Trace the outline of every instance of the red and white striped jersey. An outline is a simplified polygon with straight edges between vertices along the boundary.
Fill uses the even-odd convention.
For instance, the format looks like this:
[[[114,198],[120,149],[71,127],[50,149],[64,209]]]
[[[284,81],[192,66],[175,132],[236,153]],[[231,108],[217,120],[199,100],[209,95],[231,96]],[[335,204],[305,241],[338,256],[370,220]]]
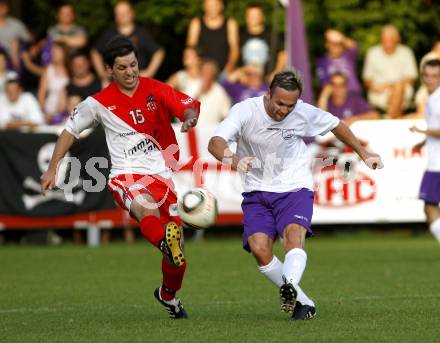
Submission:
[[[84,129],[95,127],[100,123],[104,128],[112,165],[110,177],[123,174],[159,175],[166,178],[171,178],[170,162],[179,158],[177,141],[169,117],[174,116],[183,121],[185,109],[192,107],[199,113],[200,103],[196,100],[178,91],[163,83],[153,79],[140,77],[140,84],[132,97],[126,95],[120,91],[114,82],[98,93],[85,99],[73,110],[65,126],[66,130],[77,138]]]

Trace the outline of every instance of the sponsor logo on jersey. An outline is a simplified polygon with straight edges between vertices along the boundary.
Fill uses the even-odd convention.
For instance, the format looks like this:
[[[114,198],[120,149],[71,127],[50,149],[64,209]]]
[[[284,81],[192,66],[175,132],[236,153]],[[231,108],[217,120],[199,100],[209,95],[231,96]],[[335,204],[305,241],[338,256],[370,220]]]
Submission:
[[[119,133],[118,135],[119,137],[123,137],[130,136],[138,134],[138,132],[132,131],[131,132],[127,132]]]
[[[116,109],[117,108],[116,105],[111,105],[113,106],[109,106],[106,108],[110,111],[112,111]]]
[[[294,217],[303,221],[308,222],[308,218],[304,216],[295,214]]]
[[[288,140],[292,139],[295,135],[294,133],[294,129],[282,129],[282,136],[284,140]]]
[[[158,107],[158,105],[155,99],[155,95],[153,94],[149,94],[146,99],[146,108],[148,112],[153,112],[157,111]]]
[[[181,103],[184,105],[187,105],[192,103],[194,100],[190,97],[187,98],[182,100],[181,99]]]
[[[138,152],[142,152],[146,154],[148,154],[151,152],[159,149],[156,145],[155,141],[151,138],[147,137],[132,147],[128,149],[124,149],[124,153],[126,158],[134,155]]]
[[[267,130],[272,131],[279,131],[282,129],[278,128],[270,127],[268,128],[267,129]]]

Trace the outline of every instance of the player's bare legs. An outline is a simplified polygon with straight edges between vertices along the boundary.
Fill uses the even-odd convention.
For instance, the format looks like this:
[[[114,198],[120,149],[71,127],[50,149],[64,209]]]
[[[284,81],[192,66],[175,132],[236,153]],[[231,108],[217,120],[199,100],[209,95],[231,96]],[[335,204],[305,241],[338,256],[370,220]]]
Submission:
[[[273,257],[272,249],[273,247],[273,241],[270,237],[263,233],[255,233],[248,238],[248,241],[251,251],[255,258],[259,266],[263,266],[268,264],[272,261]]]
[[[440,244],[440,209],[437,205],[433,204],[425,203],[424,209],[426,216],[427,220],[427,224],[429,225],[430,230],[433,235],[437,240]]]

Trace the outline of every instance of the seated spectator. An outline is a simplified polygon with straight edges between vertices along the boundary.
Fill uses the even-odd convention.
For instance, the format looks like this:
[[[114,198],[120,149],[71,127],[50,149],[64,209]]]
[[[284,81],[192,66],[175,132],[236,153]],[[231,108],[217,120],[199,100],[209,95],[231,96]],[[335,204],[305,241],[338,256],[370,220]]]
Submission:
[[[0,94],[0,128],[5,129],[15,129],[23,127],[33,127],[44,124],[44,117],[37,100],[31,93],[24,92],[18,78],[11,77],[6,81],[5,90],[5,94]]]
[[[62,121],[66,115],[66,106],[64,101],[62,95],[69,81],[68,73],[66,65],[66,49],[63,44],[55,42],[51,49],[52,61],[47,67],[40,81],[38,92],[38,100],[45,114],[46,122],[49,124],[56,124]]]
[[[269,84],[265,82],[263,67],[260,65],[249,64],[239,68],[227,75],[226,79],[222,80],[221,83],[231,98],[233,103],[234,104],[251,97],[255,97],[263,95],[267,91]]]
[[[0,46],[7,50],[6,51],[12,62],[12,67],[16,70],[18,70],[20,65],[20,43],[29,41],[29,34],[27,29],[25,25],[19,20],[10,16],[9,15],[9,8],[7,0],[0,0]]]
[[[69,3],[64,3],[59,6],[57,12],[57,23],[53,26],[48,29],[47,36],[52,42],[58,42],[62,43],[67,47],[69,51],[81,48],[85,46],[87,42],[87,35],[85,29],[75,23],[75,14],[73,5]]]
[[[342,33],[334,29],[330,29],[325,32],[325,46],[327,51],[326,55],[320,58],[317,63],[317,74],[321,88],[324,87],[329,81],[331,75],[337,72],[343,73],[348,78],[348,87],[350,93],[362,93],[360,82],[357,75],[357,44],[354,40],[347,37]]]
[[[396,27],[389,25],[383,27],[381,34],[381,44],[370,48],[367,52],[363,72],[363,79],[368,91],[368,100],[370,104],[386,113],[392,118],[400,118],[404,110],[409,108],[413,93],[413,85],[417,76],[417,70],[415,58],[412,51],[409,47],[400,44],[400,34]]]
[[[164,49],[156,43],[146,30],[140,25],[135,22],[135,12],[131,4],[127,1],[119,1],[114,6],[114,11],[115,25],[106,30],[100,37],[92,50],[92,57],[93,65],[98,75],[104,82],[108,83],[108,76],[104,66],[104,62],[102,56],[105,46],[110,39],[118,34],[130,39],[137,49],[138,53],[138,61],[141,76],[148,77],[154,77],[162,63],[165,55]]]
[[[201,67],[201,80],[202,80],[200,92],[196,97],[201,103],[200,113],[197,127],[203,127],[203,125],[212,124],[213,127],[221,122],[227,115],[231,106],[230,98],[222,86],[216,81],[218,76],[219,71],[216,62],[213,60],[204,60]]]
[[[166,83],[172,87],[192,97],[194,97],[200,93],[201,84],[202,82],[200,74],[201,64],[201,59],[199,54],[196,48],[190,47],[186,47],[183,52],[183,57],[182,61],[183,63],[184,69],[178,71],[170,76]]]
[[[221,73],[228,73],[234,70],[239,57],[239,36],[238,25],[235,19],[224,17],[224,4],[222,0],[203,0],[203,14],[202,18],[192,18],[188,30],[186,45],[199,48],[202,58],[211,59],[216,62]]]
[[[240,46],[241,58],[240,65],[249,64],[259,64],[264,65],[264,70],[267,80],[271,80],[274,74],[285,69],[287,58],[287,54],[284,48],[284,38],[282,34],[278,35],[275,41],[272,41],[272,34],[270,29],[266,27],[264,9],[262,5],[254,3],[246,5],[245,14],[245,27],[240,30]]]
[[[89,96],[94,94],[100,91],[102,87],[101,81],[94,73],[91,68],[91,62],[88,54],[84,51],[78,51],[70,56],[68,66],[69,66],[68,70],[69,72],[70,80],[66,88],[66,95],[79,95],[82,101]]]
[[[422,83],[417,91],[415,95],[415,101],[417,109],[417,115],[423,116],[426,103],[429,95],[425,84]],[[419,70],[422,75],[422,67],[427,61],[431,60],[440,59],[440,40],[437,40],[432,48],[432,50],[423,56],[421,60]]]
[[[358,120],[371,119],[378,119],[379,115],[367,102],[359,93],[349,93],[348,78],[342,73],[334,73],[330,78],[329,83],[324,87],[322,92],[318,101],[318,107],[333,114],[342,120],[348,125],[349,125]]]
[[[7,79],[10,78],[17,77],[17,73],[14,71],[8,68],[8,57],[6,51],[0,49],[0,94],[4,94],[5,90],[5,84]]]

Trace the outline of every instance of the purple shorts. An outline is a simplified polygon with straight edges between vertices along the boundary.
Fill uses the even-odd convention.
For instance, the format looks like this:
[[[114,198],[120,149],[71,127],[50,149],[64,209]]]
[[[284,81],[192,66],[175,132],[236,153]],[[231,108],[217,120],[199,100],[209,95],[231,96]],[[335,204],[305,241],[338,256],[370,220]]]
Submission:
[[[434,204],[438,204],[440,201],[440,172],[426,171],[423,177],[421,185],[419,194],[419,198],[423,200],[428,203]]]
[[[313,212],[314,192],[306,188],[302,188],[296,191],[279,193],[260,191],[247,192],[243,193],[244,199],[242,203],[244,231],[243,234],[243,248],[248,251],[251,251],[248,242],[248,238],[255,233],[264,233],[274,240],[279,236],[282,237],[285,227],[289,224],[298,224],[304,227],[307,231],[307,237],[314,235],[310,227]]]

